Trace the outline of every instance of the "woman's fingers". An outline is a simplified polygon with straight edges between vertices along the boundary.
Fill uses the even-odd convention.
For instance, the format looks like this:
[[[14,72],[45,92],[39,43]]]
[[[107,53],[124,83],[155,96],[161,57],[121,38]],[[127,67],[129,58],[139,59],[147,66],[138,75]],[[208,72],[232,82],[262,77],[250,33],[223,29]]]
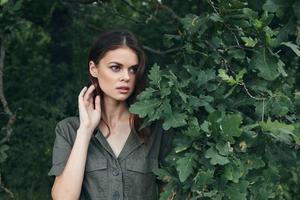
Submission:
[[[84,101],[87,101],[92,97],[92,93],[95,88],[95,87],[93,84],[91,85],[90,86],[87,90],[84,95]]]
[[[101,109],[100,101],[100,97],[98,94],[95,99],[95,110],[100,111]]]
[[[78,98],[78,99],[80,103],[83,99],[85,93],[87,89],[86,85],[80,92]]]

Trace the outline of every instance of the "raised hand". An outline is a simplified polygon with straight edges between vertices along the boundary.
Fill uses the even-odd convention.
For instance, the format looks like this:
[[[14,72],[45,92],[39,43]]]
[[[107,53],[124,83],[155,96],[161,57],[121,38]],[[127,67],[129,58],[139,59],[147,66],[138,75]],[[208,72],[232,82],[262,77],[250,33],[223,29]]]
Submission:
[[[79,114],[80,122],[80,126],[79,128],[86,130],[91,134],[92,134],[94,130],[99,124],[101,118],[101,114],[100,97],[99,95],[96,96],[95,101],[95,106],[94,108],[93,99],[93,91],[95,90],[95,86],[91,85],[89,88],[85,87],[82,89],[78,97]]]

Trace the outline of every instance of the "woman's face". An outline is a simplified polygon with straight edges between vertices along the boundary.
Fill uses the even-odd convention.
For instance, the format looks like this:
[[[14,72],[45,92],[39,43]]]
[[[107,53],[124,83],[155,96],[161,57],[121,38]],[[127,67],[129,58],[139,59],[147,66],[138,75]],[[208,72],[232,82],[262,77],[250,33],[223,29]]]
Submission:
[[[97,66],[93,61],[90,61],[89,66],[90,72],[92,76],[98,79],[99,86],[104,93],[104,98],[110,98],[114,99],[118,101],[123,101],[127,99],[132,93],[134,91],[136,78],[136,73],[138,66],[138,58],[135,52],[131,49],[127,47],[120,47],[120,48],[113,50],[108,51],[100,61]]]

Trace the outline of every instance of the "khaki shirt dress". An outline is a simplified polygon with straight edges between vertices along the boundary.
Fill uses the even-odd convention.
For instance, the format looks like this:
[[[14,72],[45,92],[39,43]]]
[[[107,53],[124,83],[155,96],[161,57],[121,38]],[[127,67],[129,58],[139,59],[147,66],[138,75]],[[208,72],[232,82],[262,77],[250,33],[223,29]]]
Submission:
[[[157,200],[159,197],[158,182],[152,170],[159,167],[170,150],[172,141],[172,134],[163,130],[160,122],[155,122],[150,127],[152,132],[147,146],[140,140],[138,135],[133,132],[131,132],[120,154],[116,157],[107,141],[99,129],[96,129],[90,141],[81,193],[80,200]],[[69,117],[59,122],[55,129],[56,136],[53,149],[53,156],[52,167],[47,175],[51,176],[56,176],[62,173],[67,161],[76,137],[76,133],[80,123],[78,117]]]

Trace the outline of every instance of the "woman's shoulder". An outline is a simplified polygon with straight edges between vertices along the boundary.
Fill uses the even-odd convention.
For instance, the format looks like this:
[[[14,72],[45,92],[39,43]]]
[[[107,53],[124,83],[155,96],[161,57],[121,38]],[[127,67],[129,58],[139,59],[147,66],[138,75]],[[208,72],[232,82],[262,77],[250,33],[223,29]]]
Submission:
[[[78,128],[80,124],[79,117],[75,116],[70,116],[72,117],[67,117],[61,120],[57,123],[57,127],[58,126],[64,127],[63,126],[73,127],[77,129]]]
[[[74,142],[76,136],[77,130],[78,129],[80,124],[79,117],[73,116],[72,117],[68,117],[63,119],[58,122],[55,128],[56,137],[60,137],[64,138],[70,142]]]

